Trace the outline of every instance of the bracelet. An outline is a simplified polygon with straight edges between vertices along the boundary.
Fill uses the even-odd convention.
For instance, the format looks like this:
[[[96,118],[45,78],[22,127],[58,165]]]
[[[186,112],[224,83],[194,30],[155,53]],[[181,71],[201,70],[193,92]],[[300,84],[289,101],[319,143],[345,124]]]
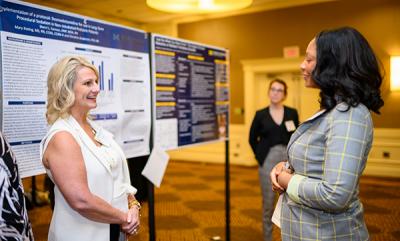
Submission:
[[[133,207],[134,206],[136,206],[139,211],[141,209],[141,205],[139,201],[135,200],[130,200],[128,203],[128,207],[129,209]]]
[[[286,169],[288,173],[292,174],[294,171],[292,167],[291,166],[288,161],[286,161],[284,167],[285,165],[285,169]]]

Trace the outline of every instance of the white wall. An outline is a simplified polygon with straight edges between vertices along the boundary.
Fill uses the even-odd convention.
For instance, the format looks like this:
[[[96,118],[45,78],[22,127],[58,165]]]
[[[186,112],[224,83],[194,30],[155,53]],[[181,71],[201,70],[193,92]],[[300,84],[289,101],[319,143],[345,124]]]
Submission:
[[[394,129],[376,128],[374,131],[374,140],[365,171],[364,170],[364,175],[382,176],[389,177],[400,177],[400,129]],[[206,144],[189,147],[173,151],[168,151],[172,160],[213,163],[225,163],[225,142],[217,142],[219,143]],[[257,165],[253,154],[248,143],[248,130],[246,130],[244,125],[231,125],[230,132],[230,163],[233,164],[248,166],[253,166]],[[384,157],[384,153],[389,153],[389,157]]]
[[[400,177],[400,129],[376,128],[374,131],[374,139],[373,146],[370,153],[368,161],[367,166],[364,172],[365,175],[381,176],[394,177]]]
[[[172,151],[168,151],[169,155],[172,160],[191,161],[199,162],[216,163],[225,163],[225,142],[214,142],[216,143],[201,144],[201,145],[186,147],[178,150]],[[230,129],[229,133],[230,137],[229,144],[230,163],[235,164],[248,166],[252,166],[257,164],[247,140],[248,140],[248,132],[243,125],[230,125]]]
[[[244,79],[245,87],[244,91],[245,103],[245,123],[241,125],[231,125],[229,134],[230,136],[230,163],[239,165],[252,166],[257,164],[248,142],[249,129],[256,110],[260,108],[266,100],[266,91],[264,90],[267,86],[268,80],[268,76],[274,75],[281,78],[282,73],[297,73],[303,57],[286,59],[282,58],[247,60],[242,61],[244,73]],[[374,140],[373,144],[364,174],[368,175],[392,177],[400,177],[400,129],[394,129],[376,128],[374,131]],[[208,144],[191,147],[169,152],[172,160],[193,161],[219,163],[225,163],[225,145],[223,141],[218,143]],[[317,109],[315,101],[319,92],[303,88],[301,85],[294,88],[289,89],[289,94],[297,94],[296,91],[301,93],[300,101],[295,101],[290,105],[294,105],[299,111],[301,121],[303,121],[314,113],[314,109]]]

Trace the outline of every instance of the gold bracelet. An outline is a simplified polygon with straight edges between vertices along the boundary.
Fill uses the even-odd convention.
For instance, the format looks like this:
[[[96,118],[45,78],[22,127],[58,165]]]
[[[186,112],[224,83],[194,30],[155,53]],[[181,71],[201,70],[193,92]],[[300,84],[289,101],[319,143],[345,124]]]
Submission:
[[[135,200],[130,200],[128,203],[128,207],[129,209],[133,207],[134,206],[136,206],[139,211],[141,209],[141,205],[139,201]]]

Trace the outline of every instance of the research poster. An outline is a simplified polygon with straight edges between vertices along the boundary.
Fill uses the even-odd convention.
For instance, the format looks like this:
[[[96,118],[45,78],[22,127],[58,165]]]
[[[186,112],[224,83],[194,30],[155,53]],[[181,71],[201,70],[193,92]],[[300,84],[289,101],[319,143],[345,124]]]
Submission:
[[[86,17],[18,1],[0,1],[1,7],[0,15],[1,53],[1,127],[16,156],[22,177],[32,176],[44,172],[39,156],[39,144],[47,130],[47,123],[45,118],[47,95],[47,75],[50,68],[57,60],[68,55],[79,55],[85,57],[98,68],[100,92],[97,99],[98,107],[90,113],[93,119],[112,133],[117,141],[122,147],[127,157],[133,157],[145,155],[150,153],[149,146],[151,122],[151,95],[149,49],[148,34],[142,31],[109,23]]]
[[[229,50],[179,39],[172,38],[155,34],[151,35],[152,61],[153,95],[155,99],[155,129],[154,144],[166,150],[170,150],[185,146],[228,139],[229,107]]]

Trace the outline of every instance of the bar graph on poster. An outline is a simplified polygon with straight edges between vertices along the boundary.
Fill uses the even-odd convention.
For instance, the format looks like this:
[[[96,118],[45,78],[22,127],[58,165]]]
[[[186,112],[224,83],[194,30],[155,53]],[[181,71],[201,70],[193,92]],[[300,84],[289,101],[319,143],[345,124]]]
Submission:
[[[109,93],[109,94],[113,93],[114,85],[114,74],[112,71],[109,76],[105,76],[104,63],[104,61],[100,61],[102,62],[98,65],[97,64],[99,75],[99,84],[100,92],[103,93]],[[96,66],[96,64],[93,60],[92,63],[92,64]],[[105,86],[106,84],[107,82],[107,86]]]

